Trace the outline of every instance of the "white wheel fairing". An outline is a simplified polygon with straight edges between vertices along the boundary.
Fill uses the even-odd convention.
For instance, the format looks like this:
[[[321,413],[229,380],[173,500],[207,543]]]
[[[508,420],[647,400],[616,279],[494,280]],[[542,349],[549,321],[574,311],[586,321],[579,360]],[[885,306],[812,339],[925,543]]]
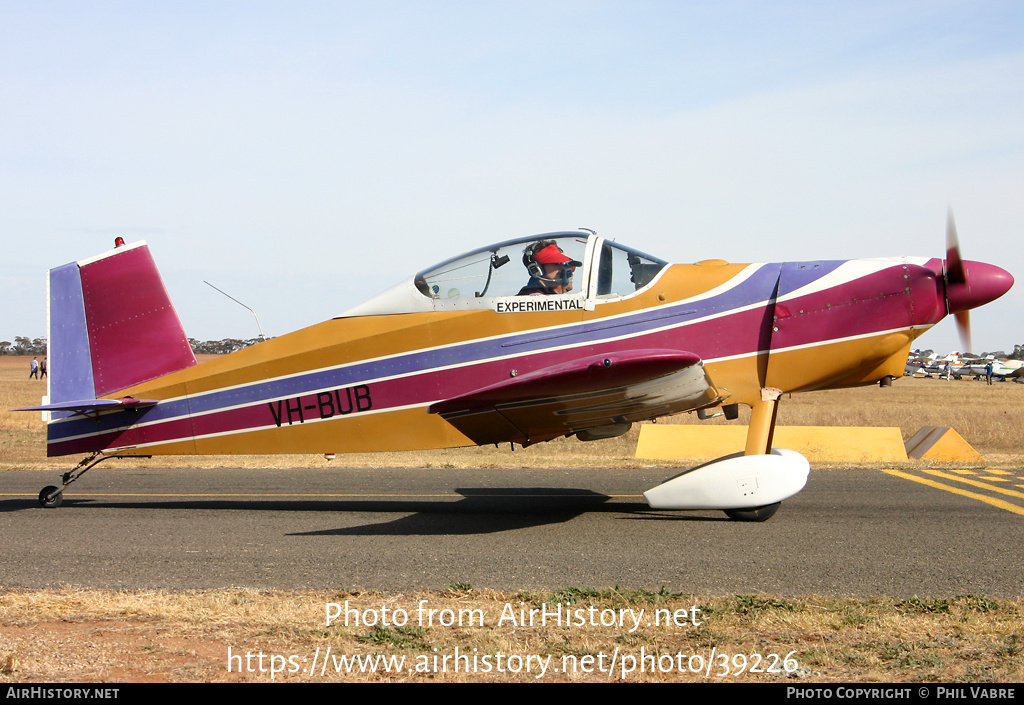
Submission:
[[[794,451],[786,449],[773,449],[769,455],[744,455],[740,453],[720,458],[681,474],[644,493],[649,506],[655,509],[733,509],[762,506],[780,502],[796,494],[805,486],[809,472],[809,463],[805,457]]]

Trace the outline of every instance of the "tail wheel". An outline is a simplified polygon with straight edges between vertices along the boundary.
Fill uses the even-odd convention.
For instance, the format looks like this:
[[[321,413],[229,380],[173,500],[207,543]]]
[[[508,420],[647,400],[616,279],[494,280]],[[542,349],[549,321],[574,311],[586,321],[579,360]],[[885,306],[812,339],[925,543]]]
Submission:
[[[55,508],[60,506],[63,498],[62,491],[57,486],[46,486],[40,493],[38,498],[40,505],[44,508]]]
[[[739,509],[730,509],[724,510],[728,517],[734,521],[755,522],[762,522],[767,520],[774,515],[781,505],[781,501],[776,503],[758,507]]]

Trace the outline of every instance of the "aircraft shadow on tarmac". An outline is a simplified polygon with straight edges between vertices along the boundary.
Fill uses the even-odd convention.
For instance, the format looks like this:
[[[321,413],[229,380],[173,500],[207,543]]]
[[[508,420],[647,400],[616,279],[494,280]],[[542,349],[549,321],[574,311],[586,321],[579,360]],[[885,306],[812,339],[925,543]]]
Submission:
[[[645,520],[730,521],[724,516],[718,517],[651,510],[645,502],[618,501],[610,503],[611,497],[591,490],[567,488],[516,488],[469,488],[455,489],[462,499],[383,499],[337,500],[332,498],[316,499],[263,499],[243,500],[182,498],[173,500],[111,502],[82,497],[67,497],[59,509],[45,510],[58,516],[63,512],[79,509],[176,509],[303,512],[392,513],[404,515],[392,520],[325,530],[287,534],[293,536],[366,535],[467,535],[493,533],[544,525],[561,524],[589,512],[612,512],[625,515],[630,519]],[[41,509],[35,500],[0,500],[0,512]]]
[[[629,515],[630,519],[657,518],[680,519],[681,515],[654,513],[644,502],[617,502],[609,504],[610,497],[587,489],[517,488],[465,489],[455,490],[464,497],[460,500],[435,503],[413,509],[408,502],[400,509],[390,508],[385,511],[412,511],[416,513],[385,522],[327,530],[291,534],[298,536],[337,535],[362,536],[377,535],[399,536],[414,535],[467,535],[493,533],[536,526],[563,523],[589,512],[611,512]],[[377,511],[361,507],[359,511]]]

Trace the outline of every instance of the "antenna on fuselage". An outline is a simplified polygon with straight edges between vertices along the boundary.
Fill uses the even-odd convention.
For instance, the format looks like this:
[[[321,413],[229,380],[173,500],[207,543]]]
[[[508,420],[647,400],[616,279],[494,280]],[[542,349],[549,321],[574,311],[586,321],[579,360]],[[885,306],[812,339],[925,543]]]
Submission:
[[[265,341],[266,339],[262,327],[254,310],[217,287],[207,281],[204,280],[204,283],[248,310],[253,314],[260,332],[260,340]]]

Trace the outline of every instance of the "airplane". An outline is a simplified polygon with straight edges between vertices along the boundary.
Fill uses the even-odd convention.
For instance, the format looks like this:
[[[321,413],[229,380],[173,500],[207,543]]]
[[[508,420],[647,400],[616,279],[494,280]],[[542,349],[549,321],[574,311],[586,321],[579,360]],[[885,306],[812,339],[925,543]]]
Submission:
[[[986,367],[991,363],[993,377],[1001,380],[1014,379],[1024,376],[1024,361],[1001,358],[990,355],[982,357],[953,351],[945,356],[938,358],[931,358],[911,352],[908,358],[905,372],[905,376],[920,376],[945,375],[945,363],[950,363],[950,376],[956,380],[971,376],[978,381],[986,375]]]
[[[114,249],[49,271],[49,395],[42,405],[25,409],[46,412],[48,457],[87,454],[77,466],[38,494],[41,507],[58,507],[68,486],[105,459],[139,456],[397,451],[508,443],[526,446],[564,436],[589,441],[623,435],[635,423],[684,412],[718,410],[735,420],[742,404],[752,409],[744,451],[683,472],[644,493],[653,509],[720,509],[736,521],[764,521],[807,483],[809,461],[794,451],[772,447],[779,401],[785,393],[889,383],[902,375],[912,341],[949,314],[956,315],[961,332],[969,331],[968,311],[998,298],[1012,287],[1013,277],[997,266],[962,260],[950,215],[945,259],[908,257],[735,265],[720,259],[675,265],[584,229],[543,234],[492,244],[432,266],[331,320],[198,364],[146,243],[117,240]]]
[[[908,358],[907,372],[912,375],[918,375],[930,378],[934,375],[941,377],[949,376],[951,378],[960,379],[960,372],[967,364],[967,358],[963,358],[959,352],[954,351],[944,356],[931,358],[932,357],[916,356],[912,353]],[[950,365],[947,371],[946,364]]]
[[[986,375],[987,365],[992,364],[992,377],[1001,379],[1015,378],[1021,376],[1021,369],[1024,365],[1024,361],[1003,359],[997,358],[993,355],[965,360],[962,368],[958,371],[961,376],[974,376],[975,380],[980,379]]]

